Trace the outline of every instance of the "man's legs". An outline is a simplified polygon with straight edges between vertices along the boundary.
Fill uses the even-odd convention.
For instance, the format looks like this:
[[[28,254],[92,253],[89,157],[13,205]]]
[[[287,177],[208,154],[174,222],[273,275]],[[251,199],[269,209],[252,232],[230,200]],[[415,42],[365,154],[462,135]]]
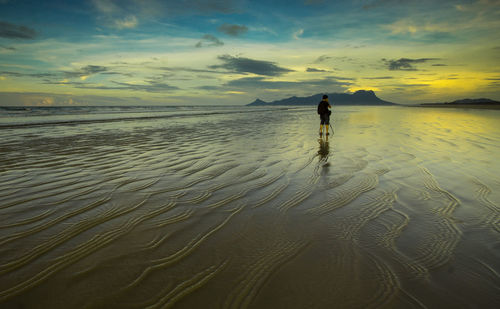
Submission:
[[[329,135],[328,131],[329,129],[329,123],[330,119],[328,118],[330,118],[328,114],[326,114],[325,117],[325,121],[326,135]]]
[[[324,114],[320,114],[320,121],[321,119],[320,126],[320,136],[323,132],[323,127],[326,122],[325,116]]]

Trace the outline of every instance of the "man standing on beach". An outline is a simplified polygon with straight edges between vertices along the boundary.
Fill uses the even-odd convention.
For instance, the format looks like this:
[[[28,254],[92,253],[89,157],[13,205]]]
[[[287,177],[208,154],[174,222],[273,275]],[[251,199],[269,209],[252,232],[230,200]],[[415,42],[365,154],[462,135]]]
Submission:
[[[326,135],[329,135],[328,131],[329,127],[329,120],[331,112],[329,109],[331,106],[328,101],[328,97],[327,95],[323,95],[322,100],[318,105],[317,112],[320,116],[320,121],[321,119],[320,125],[320,129],[319,133],[321,137],[323,130],[323,126],[325,126],[326,130]]]

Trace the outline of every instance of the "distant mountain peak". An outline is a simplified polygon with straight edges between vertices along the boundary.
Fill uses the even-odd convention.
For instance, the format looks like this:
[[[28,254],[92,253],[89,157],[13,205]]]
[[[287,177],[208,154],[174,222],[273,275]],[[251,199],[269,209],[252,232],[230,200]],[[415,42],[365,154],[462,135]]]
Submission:
[[[372,97],[376,97],[376,96],[373,90],[359,90],[355,92],[351,95],[357,96]]]
[[[370,94],[375,95],[374,91],[372,90],[358,90],[353,93],[355,94]]]
[[[265,101],[261,100],[258,97],[255,101],[247,105],[261,105],[268,104]]]

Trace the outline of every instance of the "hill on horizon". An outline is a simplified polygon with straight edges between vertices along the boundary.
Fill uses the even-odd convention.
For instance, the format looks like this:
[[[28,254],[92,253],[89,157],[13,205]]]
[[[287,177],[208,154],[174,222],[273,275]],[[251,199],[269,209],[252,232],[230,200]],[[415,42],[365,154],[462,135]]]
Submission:
[[[485,98],[479,98],[477,99],[464,99],[456,100],[452,102],[447,102],[444,104],[496,104],[500,103],[500,102],[493,100]]]
[[[327,93],[330,103],[334,105],[362,105],[371,106],[375,105],[379,106],[382,105],[396,105],[398,104],[379,99],[372,90],[359,90],[351,94],[347,93]],[[262,100],[258,99],[246,106],[259,106],[282,105],[317,105],[322,99],[323,93],[305,97],[298,97],[294,96],[287,98],[270,102],[266,102]]]
[[[454,106],[458,107],[465,106],[469,107],[480,106],[500,106],[500,102],[498,101],[493,100],[485,98],[480,98],[472,99],[466,98],[468,99],[461,99],[450,102],[430,103],[421,103],[418,105],[423,106]]]

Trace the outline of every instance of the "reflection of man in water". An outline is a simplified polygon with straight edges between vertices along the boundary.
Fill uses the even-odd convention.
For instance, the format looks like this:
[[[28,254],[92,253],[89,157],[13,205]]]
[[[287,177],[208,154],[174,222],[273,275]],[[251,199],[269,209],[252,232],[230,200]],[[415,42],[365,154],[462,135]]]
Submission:
[[[326,131],[326,135],[329,135],[328,131],[329,127],[329,120],[331,112],[329,109],[331,106],[328,101],[328,97],[327,95],[323,95],[322,101],[318,104],[317,112],[320,116],[320,121],[321,119],[320,126],[320,130],[319,134],[322,135],[323,131],[323,126],[325,126]]]
[[[320,161],[326,161],[328,157],[329,153],[329,146],[328,137],[327,135],[325,139],[320,138],[319,141],[320,146],[318,152],[319,158],[320,156]]]

